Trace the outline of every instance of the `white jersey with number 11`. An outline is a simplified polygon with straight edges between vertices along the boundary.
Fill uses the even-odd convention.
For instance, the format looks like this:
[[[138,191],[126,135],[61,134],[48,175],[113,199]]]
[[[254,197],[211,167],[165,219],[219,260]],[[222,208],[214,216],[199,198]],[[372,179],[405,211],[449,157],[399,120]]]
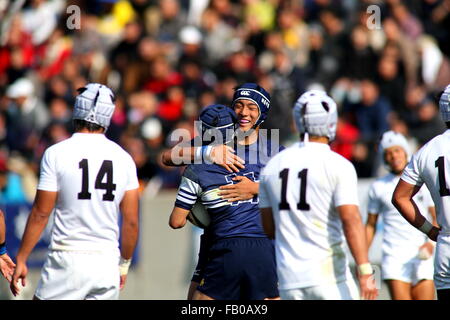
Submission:
[[[275,223],[276,251],[277,265],[279,272],[279,285],[280,289],[300,288],[344,281],[351,277],[345,252],[343,248],[344,242],[342,223],[336,208],[342,205],[358,205],[357,188],[357,176],[353,165],[346,159],[331,150],[327,144],[308,142],[293,145],[272,158],[263,170],[260,179],[259,195],[261,208],[271,207]]]

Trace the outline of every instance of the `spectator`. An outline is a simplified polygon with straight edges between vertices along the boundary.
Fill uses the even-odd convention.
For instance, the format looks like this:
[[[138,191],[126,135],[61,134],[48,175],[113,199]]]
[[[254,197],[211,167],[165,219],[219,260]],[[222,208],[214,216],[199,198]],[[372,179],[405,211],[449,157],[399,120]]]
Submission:
[[[235,34],[235,31],[228,25],[220,19],[220,16],[216,10],[209,8],[204,11],[202,18],[202,27],[205,33],[204,43],[207,54],[207,64],[209,67],[213,67],[224,60],[229,54],[241,48],[242,44]],[[224,42],[228,45],[223,46]]]
[[[28,32],[32,35],[32,40],[34,45],[40,45],[50,38],[51,35],[57,27],[57,19],[59,15],[64,8],[65,1],[32,0],[30,7],[24,10],[23,15],[24,30]]]
[[[402,31],[407,35],[409,39],[413,41],[417,40],[420,35],[422,34],[423,30],[422,26],[420,22],[408,9],[403,3],[398,3],[394,5],[391,8],[393,16],[399,25]]]
[[[308,26],[299,18],[297,13],[287,8],[281,10],[278,14],[278,25],[280,29],[285,47],[293,63],[299,67],[302,67],[306,65],[308,61],[309,41],[309,35]]]
[[[417,76],[417,72],[419,64],[419,56],[415,42],[411,41],[402,31],[397,24],[394,19],[390,18],[386,18],[383,22],[383,28],[386,37],[387,45],[392,44],[394,45],[394,48],[398,49],[397,58],[401,60],[405,68],[406,86],[408,88],[412,86],[417,84],[418,81]]]
[[[179,33],[183,27],[186,23],[187,19],[186,13],[182,9],[178,0],[158,0],[158,9],[153,11],[150,33],[150,35],[154,36],[157,40],[163,43],[174,42],[178,39]]]
[[[36,145],[43,130],[49,122],[49,118],[48,111],[41,100],[35,95],[33,83],[25,77],[17,80],[7,88],[7,95],[11,100],[7,110],[7,136],[8,146],[10,150],[17,150],[30,160],[32,159],[34,145]]]
[[[345,53],[348,51],[349,45],[347,39],[348,39],[343,20],[333,11],[327,9],[320,12],[320,20],[325,32],[323,45],[321,49],[321,59],[322,67],[320,81],[326,88],[330,87],[332,83],[336,80],[339,74],[343,74],[344,70],[343,71]]]
[[[439,91],[439,89],[445,87],[450,81],[450,62],[449,58],[444,56],[437,45],[436,41],[432,38],[428,36],[424,36],[419,40],[419,44],[421,55],[421,74],[424,82],[428,89],[432,91]]]
[[[418,141],[420,146],[422,146],[430,140],[436,136],[444,132],[446,129],[445,125],[438,113],[438,108],[434,102],[429,99],[422,102],[417,110],[418,121],[411,129],[411,133]]]
[[[182,77],[180,73],[174,70],[165,56],[160,55],[153,60],[150,69],[150,78],[146,80],[143,88],[147,90],[158,96],[159,100],[163,98],[168,88],[172,86],[181,85],[182,83]]]
[[[292,107],[294,104],[300,93],[305,91],[305,79],[303,71],[291,60],[285,50],[281,50],[275,53],[274,67],[269,73],[272,83],[272,94],[270,116],[265,122],[265,127],[271,129],[280,129],[280,143],[283,145],[285,141],[289,138],[292,133],[291,128],[286,125],[284,126],[279,124],[288,124],[292,123]]]
[[[361,80],[360,88],[361,100],[357,103],[347,103],[344,107],[344,112],[349,112],[350,116],[354,118],[355,123],[361,134],[361,139],[364,141],[374,143],[381,135],[381,134],[389,129],[389,116],[392,108],[388,101],[384,97],[380,96],[378,86],[372,81],[368,79]]]
[[[377,66],[378,76],[377,82],[380,88],[380,94],[388,99],[393,108],[397,113],[402,114],[405,112],[405,104],[404,100],[405,94],[405,79],[400,75],[399,71],[399,67],[397,61],[392,58],[385,56],[380,59]]]
[[[344,71],[347,76],[352,79],[375,78],[375,68],[377,60],[377,56],[372,48],[370,47],[368,33],[362,26],[356,26],[351,33],[351,44],[350,51],[345,56],[345,66]]]

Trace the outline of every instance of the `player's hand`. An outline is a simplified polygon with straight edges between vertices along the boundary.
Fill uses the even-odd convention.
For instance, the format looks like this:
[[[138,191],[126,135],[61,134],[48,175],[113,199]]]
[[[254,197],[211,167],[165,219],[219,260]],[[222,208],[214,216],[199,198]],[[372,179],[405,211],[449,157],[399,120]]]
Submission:
[[[426,241],[419,249],[419,258],[422,260],[426,260],[430,258],[433,254],[434,248],[434,244],[430,242]]]
[[[377,289],[374,275],[358,275],[359,279],[360,291],[361,299],[366,300],[374,300],[377,298],[378,294],[378,289]]]
[[[20,289],[18,284],[19,280],[24,288],[26,285],[26,278],[28,271],[26,264],[23,262],[17,261],[17,264],[10,283],[10,289],[13,295],[16,296],[20,293]]]
[[[8,255],[9,254],[4,254],[0,256],[0,271],[3,276],[9,282],[11,282],[12,276],[14,272],[15,264]]]
[[[245,161],[241,158],[236,155],[234,150],[230,147],[225,145],[217,145],[212,148],[210,157],[213,162],[221,166],[230,172],[239,172],[239,170],[244,168]]]
[[[437,238],[441,229],[442,228],[439,228],[435,226],[434,225],[430,231],[429,231],[427,235],[429,238],[430,239],[436,242],[437,240]]]
[[[126,282],[127,276],[128,275],[120,275],[120,289],[121,291],[124,287]]]
[[[242,201],[251,199],[258,193],[258,189],[259,183],[255,182],[244,176],[237,176],[231,180],[238,182],[236,184],[232,184],[226,185],[219,187],[220,192],[217,194],[224,199],[228,200],[228,202]]]

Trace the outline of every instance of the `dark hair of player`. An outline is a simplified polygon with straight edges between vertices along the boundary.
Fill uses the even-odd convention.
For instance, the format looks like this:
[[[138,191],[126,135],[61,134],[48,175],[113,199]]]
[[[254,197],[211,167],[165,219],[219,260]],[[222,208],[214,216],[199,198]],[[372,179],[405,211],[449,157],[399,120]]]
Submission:
[[[104,129],[103,127],[97,124],[93,123],[84,120],[75,119],[73,122],[75,132],[81,131],[82,129],[86,129],[90,132],[95,132],[100,130],[101,129],[105,130]]]

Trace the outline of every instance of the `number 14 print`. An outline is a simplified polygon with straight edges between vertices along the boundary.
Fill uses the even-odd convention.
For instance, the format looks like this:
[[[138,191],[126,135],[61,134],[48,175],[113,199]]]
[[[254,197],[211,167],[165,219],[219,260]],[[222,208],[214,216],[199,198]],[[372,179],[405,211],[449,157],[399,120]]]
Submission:
[[[95,189],[103,189],[107,191],[103,196],[103,201],[113,201],[115,196],[114,197],[113,191],[116,190],[116,184],[113,183],[113,164],[111,160],[104,160],[97,175],[95,182]],[[79,163],[79,167],[82,171],[82,189],[80,193],[78,193],[78,199],[82,200],[91,199],[91,194],[89,191],[89,174],[88,159],[82,159]],[[105,175],[106,177],[106,182],[103,182]]]

